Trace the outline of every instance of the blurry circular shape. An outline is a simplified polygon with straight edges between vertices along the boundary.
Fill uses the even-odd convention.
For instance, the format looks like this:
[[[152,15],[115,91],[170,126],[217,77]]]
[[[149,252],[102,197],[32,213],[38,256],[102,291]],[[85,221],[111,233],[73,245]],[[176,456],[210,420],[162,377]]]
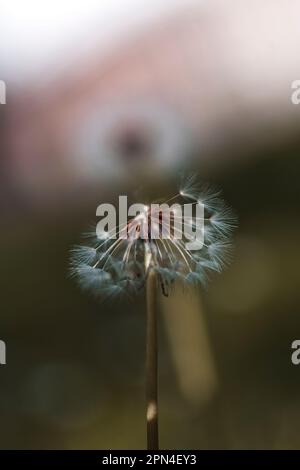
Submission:
[[[37,418],[52,422],[57,425],[63,428],[73,428],[84,426],[92,421],[96,415],[95,411],[99,411],[99,405],[97,408],[97,401],[103,399],[86,368],[84,368],[76,363],[61,364],[53,363],[48,363],[37,368],[29,375],[22,394],[24,402],[23,407],[25,412]]]
[[[238,314],[242,314],[252,312],[264,304],[262,303],[272,296],[277,283],[276,272],[274,269],[274,254],[263,241],[254,237],[238,238],[234,256],[236,260],[222,277],[211,286],[209,298],[214,308],[220,312]]]
[[[193,139],[190,131],[182,118],[172,108],[153,102],[134,102],[112,105],[95,109],[95,106],[85,112],[84,117],[77,119],[77,129],[71,152],[78,174],[88,180],[98,180],[99,176],[116,177],[126,177],[133,174],[147,174],[161,170],[175,170],[192,150]]]

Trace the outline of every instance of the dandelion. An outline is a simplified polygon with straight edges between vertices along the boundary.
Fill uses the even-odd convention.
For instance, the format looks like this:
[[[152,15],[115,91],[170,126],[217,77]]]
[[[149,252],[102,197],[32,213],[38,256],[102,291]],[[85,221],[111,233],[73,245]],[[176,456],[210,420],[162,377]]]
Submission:
[[[71,255],[71,275],[77,278],[81,287],[97,296],[109,298],[121,295],[132,295],[146,289],[147,311],[146,360],[147,438],[148,449],[158,449],[158,411],[157,388],[157,339],[156,316],[156,296],[159,289],[164,296],[168,296],[175,282],[179,281],[185,284],[206,284],[210,272],[221,272],[230,258],[231,245],[230,241],[232,233],[237,224],[236,217],[223,200],[219,190],[214,190],[205,185],[200,186],[193,175],[183,181],[177,193],[171,197],[155,203],[140,205],[140,209],[136,215],[127,217],[126,221],[110,230],[98,230],[91,235],[88,245],[73,247]]]

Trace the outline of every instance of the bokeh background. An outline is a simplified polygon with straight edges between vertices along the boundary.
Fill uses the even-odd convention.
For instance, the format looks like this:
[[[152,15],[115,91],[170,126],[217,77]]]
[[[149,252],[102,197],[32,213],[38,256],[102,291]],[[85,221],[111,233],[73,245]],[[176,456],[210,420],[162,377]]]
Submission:
[[[222,274],[214,277],[206,290],[175,290],[170,298],[159,300],[160,362],[159,378],[161,447],[167,449],[300,448],[300,368],[291,364],[291,341],[300,338],[299,224],[300,202],[300,107],[291,103],[292,81],[300,79],[299,30],[300,3],[296,0],[188,0],[142,1],[131,0],[67,1],[1,1],[0,78],[7,83],[7,104],[0,106],[1,197],[0,266],[1,303],[0,336],[7,343],[7,365],[0,367],[0,448],[5,449],[128,449],[145,447],[144,361],[145,319],[144,297],[98,303],[83,294],[67,276],[69,249],[94,220],[98,203],[114,201],[119,194],[135,194],[146,187],[159,196],[170,193],[171,182],[181,169],[198,171],[201,179],[222,187],[226,199],[239,215],[233,264]]]

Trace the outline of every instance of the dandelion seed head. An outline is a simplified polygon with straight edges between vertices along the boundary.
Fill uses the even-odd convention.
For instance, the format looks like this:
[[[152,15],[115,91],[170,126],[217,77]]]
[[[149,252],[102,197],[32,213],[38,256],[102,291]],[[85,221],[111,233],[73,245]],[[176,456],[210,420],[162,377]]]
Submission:
[[[107,230],[97,233],[96,240],[92,239],[90,244],[75,246],[71,251],[71,259],[70,274],[77,279],[81,287],[97,296],[109,297],[119,295],[132,295],[143,289],[149,270],[155,271],[163,293],[167,296],[175,281],[179,281],[189,284],[198,284],[205,285],[211,272],[221,272],[230,260],[232,232],[237,225],[237,219],[233,212],[222,199],[221,192],[206,185],[199,185],[196,176],[192,175],[183,181],[177,194],[165,201],[165,206],[170,200],[177,205],[166,214],[167,208],[152,210],[152,206],[144,205],[142,211],[137,216],[128,217],[126,228],[128,238],[112,238]],[[191,201],[191,204],[204,206],[201,230],[203,241],[192,250],[187,248],[188,237],[183,229],[183,238],[177,237],[178,226],[175,222],[182,220],[182,227],[195,228],[200,218],[193,214],[181,220],[181,216],[184,212],[184,204]],[[167,231],[163,224],[165,214],[169,216],[171,224]],[[116,227],[118,234],[125,227]],[[159,235],[154,237],[152,230]]]

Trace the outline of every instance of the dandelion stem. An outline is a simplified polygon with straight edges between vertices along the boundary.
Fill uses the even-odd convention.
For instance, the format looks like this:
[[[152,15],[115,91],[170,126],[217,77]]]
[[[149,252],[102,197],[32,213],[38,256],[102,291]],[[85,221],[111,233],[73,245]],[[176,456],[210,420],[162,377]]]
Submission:
[[[147,450],[159,450],[158,427],[158,414],[157,371],[158,365],[157,342],[157,326],[156,303],[156,275],[154,271],[150,269],[148,274],[146,288],[147,315],[146,334],[146,392],[147,442]]]

